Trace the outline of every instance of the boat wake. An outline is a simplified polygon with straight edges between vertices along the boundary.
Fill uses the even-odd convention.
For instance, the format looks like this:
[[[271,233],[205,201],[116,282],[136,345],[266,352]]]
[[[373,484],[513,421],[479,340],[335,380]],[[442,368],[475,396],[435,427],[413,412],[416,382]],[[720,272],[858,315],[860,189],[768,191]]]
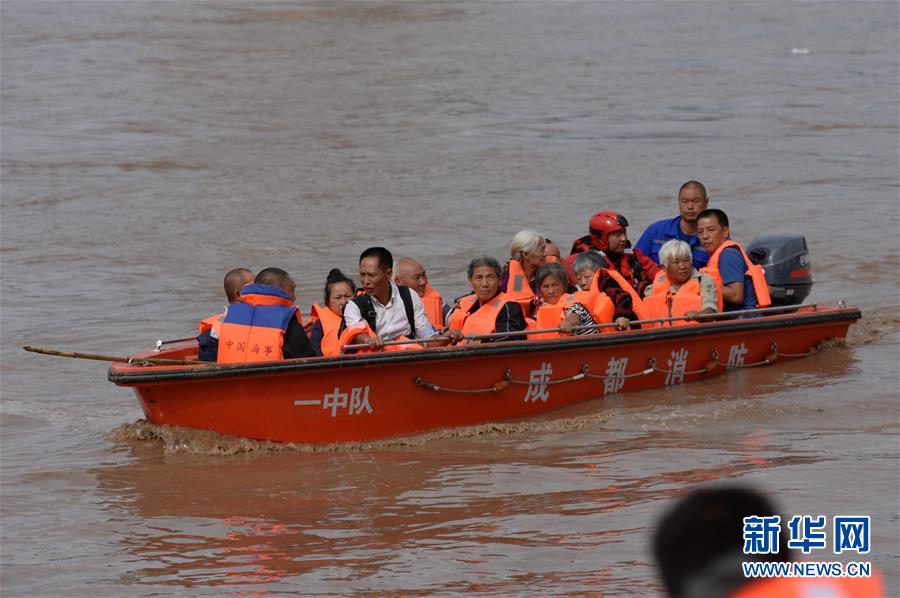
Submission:
[[[442,439],[530,433],[556,433],[569,432],[591,427],[607,422],[613,416],[608,411],[551,420],[489,423],[430,431],[415,435],[373,441],[321,444],[306,444],[257,440],[221,434],[213,431],[166,425],[153,424],[143,419],[117,427],[108,436],[115,443],[143,443],[160,444],[165,452],[171,454],[177,453],[224,456],[246,453],[265,453],[287,451],[312,452],[359,451],[419,446]]]
[[[887,335],[892,334],[896,335],[900,330],[900,309],[896,306],[890,306],[864,310],[862,319],[857,321],[855,325],[850,327],[845,344],[850,347],[863,345],[877,341]]]

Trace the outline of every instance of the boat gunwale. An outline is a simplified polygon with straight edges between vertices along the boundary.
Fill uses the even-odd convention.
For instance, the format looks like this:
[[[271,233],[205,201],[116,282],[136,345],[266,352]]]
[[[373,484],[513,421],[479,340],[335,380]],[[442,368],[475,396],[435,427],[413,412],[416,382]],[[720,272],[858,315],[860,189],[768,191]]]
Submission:
[[[345,368],[433,361],[448,361],[483,356],[564,351],[581,348],[623,345],[667,339],[675,339],[770,328],[790,328],[820,323],[858,320],[863,316],[858,308],[819,308],[803,313],[793,313],[682,326],[645,329],[609,335],[595,334],[536,341],[528,340],[475,344],[408,351],[385,352],[324,358],[320,357],[242,364],[182,366],[163,366],[141,367],[114,365],[109,369],[107,380],[121,386],[133,386],[141,384],[239,376],[257,376],[323,370],[337,370]],[[160,353],[150,352],[136,355],[134,359],[149,358]]]

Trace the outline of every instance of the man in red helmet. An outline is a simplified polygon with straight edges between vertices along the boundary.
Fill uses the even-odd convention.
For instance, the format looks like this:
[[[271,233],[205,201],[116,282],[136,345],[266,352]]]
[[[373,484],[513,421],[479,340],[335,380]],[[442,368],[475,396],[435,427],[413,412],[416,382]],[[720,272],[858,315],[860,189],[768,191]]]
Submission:
[[[628,222],[623,215],[610,211],[602,211],[593,215],[589,222],[589,234],[577,239],[573,244],[571,252],[573,256],[592,248],[599,250],[605,255],[610,264],[610,269],[617,272],[642,296],[645,288],[652,283],[656,275],[660,271],[660,267],[638,249],[630,250],[631,244],[627,237],[626,229]]]

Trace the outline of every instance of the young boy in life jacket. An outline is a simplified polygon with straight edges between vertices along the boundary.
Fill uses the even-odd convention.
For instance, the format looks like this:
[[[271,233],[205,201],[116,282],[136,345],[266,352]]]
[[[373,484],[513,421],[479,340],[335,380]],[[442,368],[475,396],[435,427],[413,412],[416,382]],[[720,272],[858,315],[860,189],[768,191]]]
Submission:
[[[742,310],[748,310],[771,305],[769,293],[762,268],[758,265],[752,263],[743,248],[737,243],[730,240],[729,217],[720,209],[706,209],[698,217],[698,237],[710,257],[708,265],[701,270],[711,276],[716,283],[720,296],[719,309],[724,312]]]

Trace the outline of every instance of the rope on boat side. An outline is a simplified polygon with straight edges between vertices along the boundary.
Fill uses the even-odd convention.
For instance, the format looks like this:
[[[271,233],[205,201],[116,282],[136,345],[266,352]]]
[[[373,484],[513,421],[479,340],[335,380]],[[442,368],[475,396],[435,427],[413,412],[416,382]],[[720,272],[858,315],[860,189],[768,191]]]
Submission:
[[[430,383],[418,376],[415,381],[416,385],[431,389],[436,392],[445,392],[465,394],[490,393],[497,393],[509,386],[509,381],[505,379],[498,382],[487,388],[473,389],[462,389],[443,387],[436,384]]]
[[[773,342],[770,345],[770,352],[763,360],[751,363],[724,363],[719,361],[719,354],[717,350],[713,352],[713,358],[717,366],[728,368],[749,368],[772,364],[780,357],[793,358],[800,358],[808,356],[816,352],[815,348],[803,353],[783,353],[778,351],[777,347],[777,343]]]
[[[600,375],[591,373],[586,369],[584,373],[587,378],[604,380],[608,378],[627,379],[648,375],[654,373],[654,369],[649,367],[641,371],[630,374],[616,375]]]
[[[747,368],[756,367],[764,365],[768,365],[774,362],[777,356],[775,354],[771,353],[764,359],[760,361],[751,363],[725,363],[719,361],[719,354],[718,350],[714,350],[712,354],[712,358],[717,366],[726,368]]]
[[[447,392],[468,394],[498,392],[506,388],[511,384],[530,385],[534,383],[533,381],[517,380],[513,379],[510,370],[504,371],[505,379],[487,388],[467,389],[450,388],[428,382],[420,377],[416,377],[415,385],[425,387],[437,392],[442,391]],[[582,364],[580,373],[572,376],[555,380],[542,381],[540,385],[549,385],[572,382],[587,378],[604,380],[608,378],[628,379],[648,375],[655,372],[652,367],[631,374],[617,375],[600,375],[591,373],[587,364]]]
[[[656,359],[653,357],[649,357],[649,370],[661,373],[683,376],[684,375],[692,375],[708,373],[714,368],[714,364],[711,362],[699,370],[685,371],[666,370],[658,367]],[[715,365],[719,365],[717,362]]]
[[[580,380],[585,378],[588,371],[588,367],[587,364],[582,364],[580,373],[570,377],[553,380],[541,381],[540,385],[550,385],[571,382]],[[510,370],[506,370],[505,373],[506,379],[509,383],[523,385],[530,385],[534,384],[534,381],[528,380],[517,380],[513,379]]]
[[[803,353],[792,354],[779,352],[777,349],[777,343],[773,342],[770,346],[770,351],[775,355],[780,357],[795,358],[799,358],[808,356],[816,352],[815,348]]]
[[[608,378],[627,379],[649,375],[655,372],[676,375],[694,375],[710,373],[718,367],[731,368],[748,368],[772,364],[780,357],[798,358],[807,356],[815,352],[815,349],[804,353],[793,354],[781,353],[777,351],[777,344],[773,342],[770,346],[770,352],[763,360],[751,363],[738,363],[730,364],[719,361],[720,356],[718,350],[714,350],[711,355],[711,360],[703,368],[690,371],[681,371],[669,370],[658,367],[656,357],[649,357],[647,369],[629,374],[617,375],[600,375],[591,373],[588,364],[582,364],[580,373],[569,377],[552,380],[541,381],[540,385],[551,385],[572,382],[587,378],[604,380]],[[534,381],[513,379],[509,369],[504,372],[505,379],[498,382],[487,388],[469,389],[448,388],[428,382],[420,377],[415,378],[415,384],[436,391],[467,394],[486,393],[497,393],[507,388],[510,384],[531,385]]]

